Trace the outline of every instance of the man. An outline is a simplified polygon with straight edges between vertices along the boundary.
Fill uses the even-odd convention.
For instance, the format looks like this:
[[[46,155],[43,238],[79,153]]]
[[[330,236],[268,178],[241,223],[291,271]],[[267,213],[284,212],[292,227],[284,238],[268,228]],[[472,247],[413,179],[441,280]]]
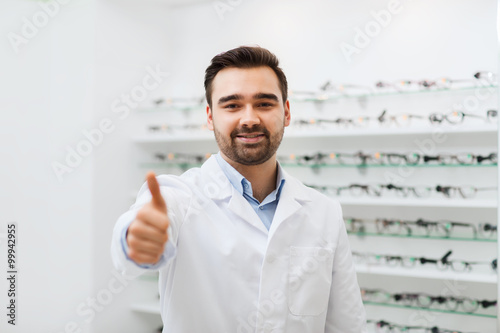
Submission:
[[[147,182],[140,190],[137,201],[118,221],[113,234],[112,255],[115,266],[125,274],[137,274],[146,270],[159,270],[159,285],[164,332],[173,333],[279,332],[298,333],[316,332],[365,333],[365,315],[339,203],[307,187],[284,171],[276,160],[276,153],[290,119],[286,77],[279,67],[277,58],[267,50],[259,47],[241,47],[217,55],[206,70],[205,81],[208,128],[214,131],[220,152],[210,158],[199,168],[192,169],[180,176],[147,174]]]

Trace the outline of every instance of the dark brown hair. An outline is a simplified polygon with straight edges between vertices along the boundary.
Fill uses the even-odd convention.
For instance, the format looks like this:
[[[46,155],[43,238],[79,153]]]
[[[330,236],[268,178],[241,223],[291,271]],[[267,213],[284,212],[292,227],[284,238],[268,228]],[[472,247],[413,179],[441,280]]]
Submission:
[[[242,46],[217,55],[211,60],[211,64],[207,68],[205,74],[204,87],[205,85],[205,96],[211,109],[212,103],[213,81],[218,72],[223,69],[232,67],[237,68],[252,68],[264,66],[270,67],[275,73],[278,79],[282,95],[283,103],[286,103],[288,87],[285,74],[279,66],[279,61],[277,57],[267,49],[259,47]]]

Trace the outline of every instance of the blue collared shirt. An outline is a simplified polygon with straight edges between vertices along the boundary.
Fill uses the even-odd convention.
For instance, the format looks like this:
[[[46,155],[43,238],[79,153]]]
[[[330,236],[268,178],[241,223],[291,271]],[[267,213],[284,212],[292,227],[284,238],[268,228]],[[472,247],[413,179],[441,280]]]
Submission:
[[[218,163],[226,176],[235,189],[244,197],[254,210],[268,231],[270,227],[279,201],[281,191],[285,180],[283,177],[283,170],[277,161],[277,172],[276,189],[272,192],[260,203],[258,200],[254,198],[251,183],[245,178],[226,161],[222,157],[219,152],[215,156]]]

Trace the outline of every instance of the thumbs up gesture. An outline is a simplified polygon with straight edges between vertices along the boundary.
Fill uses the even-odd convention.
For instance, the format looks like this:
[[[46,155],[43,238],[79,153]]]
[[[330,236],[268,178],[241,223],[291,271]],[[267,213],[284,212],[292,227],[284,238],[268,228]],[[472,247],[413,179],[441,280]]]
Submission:
[[[129,226],[127,232],[126,240],[129,248],[127,253],[130,259],[139,264],[154,264],[158,262],[164,250],[165,245],[168,239],[167,230],[169,226],[169,220],[167,214],[167,206],[161,194],[159,186],[154,172],[149,172],[146,177],[149,189],[152,195],[152,200],[143,206],[138,212],[134,221]]]

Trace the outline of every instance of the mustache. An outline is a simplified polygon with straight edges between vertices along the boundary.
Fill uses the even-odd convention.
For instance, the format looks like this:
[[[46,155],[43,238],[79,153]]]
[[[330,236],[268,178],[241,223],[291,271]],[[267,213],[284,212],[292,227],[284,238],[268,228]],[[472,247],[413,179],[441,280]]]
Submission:
[[[265,127],[258,125],[250,128],[246,127],[241,127],[243,128],[236,129],[231,132],[231,138],[233,138],[233,139],[237,137],[237,135],[254,133],[255,132],[263,133],[268,139],[270,135],[270,133]]]

